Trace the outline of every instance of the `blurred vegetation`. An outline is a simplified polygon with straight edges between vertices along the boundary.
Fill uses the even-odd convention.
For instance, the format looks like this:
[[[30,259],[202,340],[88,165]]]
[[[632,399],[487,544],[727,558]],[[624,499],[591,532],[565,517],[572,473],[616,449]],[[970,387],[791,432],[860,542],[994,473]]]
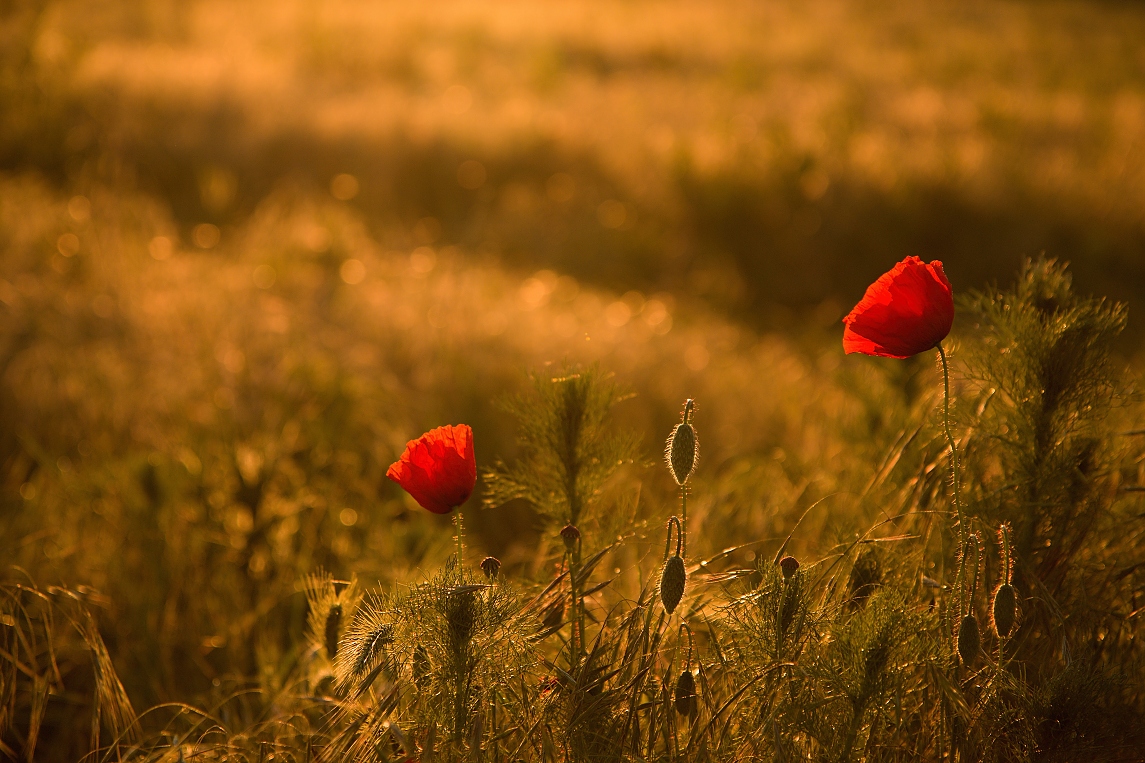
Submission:
[[[905,760],[909,759],[1136,760],[1142,726],[1142,419],[1133,373],[1142,341],[1134,308],[1144,294],[1145,12],[1117,3],[690,3],[437,4],[0,1],[0,734],[0,755],[50,760],[120,757],[269,759],[440,759]],[[955,421],[980,584],[957,592],[938,367],[926,356],[903,362],[841,357],[837,320],[872,278],[907,253],[942,259],[961,298],[953,343]],[[383,477],[408,440],[435,425],[471,423],[483,480],[468,508],[466,569],[449,566],[450,520],[425,513]],[[690,397],[702,456],[688,486],[685,596],[670,617],[660,603],[665,520],[680,509],[680,489],[654,457]],[[1019,624],[1003,639],[993,629],[993,595],[1009,580],[1017,594]],[[961,665],[954,636],[964,614],[979,623],[982,653]],[[487,552],[504,562],[494,581],[475,566]],[[1012,575],[995,539],[1009,524]],[[775,566],[784,553],[802,564],[790,577]]]

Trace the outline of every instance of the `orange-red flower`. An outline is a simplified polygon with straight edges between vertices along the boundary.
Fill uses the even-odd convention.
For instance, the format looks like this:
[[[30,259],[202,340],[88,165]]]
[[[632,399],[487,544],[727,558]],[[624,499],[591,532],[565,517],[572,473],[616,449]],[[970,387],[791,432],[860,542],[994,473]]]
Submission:
[[[401,486],[424,508],[437,514],[447,514],[468,501],[476,482],[476,468],[472,430],[467,424],[437,428],[408,443],[400,459],[389,467],[386,476]]]
[[[860,353],[882,357],[905,358],[936,347],[950,333],[954,315],[952,288],[945,275],[940,261],[925,262],[913,256],[903,260],[869,287],[863,298],[844,319],[843,347],[846,353]]]

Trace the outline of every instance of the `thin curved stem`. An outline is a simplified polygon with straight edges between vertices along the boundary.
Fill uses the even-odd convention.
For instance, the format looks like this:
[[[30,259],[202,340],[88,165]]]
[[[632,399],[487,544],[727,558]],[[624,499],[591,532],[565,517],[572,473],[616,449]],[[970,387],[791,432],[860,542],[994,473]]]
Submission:
[[[950,396],[949,373],[947,358],[941,343],[937,347],[943,371],[944,391],[944,432],[951,451],[953,478],[953,494],[958,526],[959,545],[960,553],[964,552],[965,544],[965,528],[960,495],[960,477],[958,451],[950,426]]]

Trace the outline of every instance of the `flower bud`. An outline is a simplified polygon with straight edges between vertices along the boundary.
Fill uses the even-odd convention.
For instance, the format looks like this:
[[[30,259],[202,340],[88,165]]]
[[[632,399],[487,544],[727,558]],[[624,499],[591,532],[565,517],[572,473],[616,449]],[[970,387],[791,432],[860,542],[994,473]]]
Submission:
[[[487,578],[491,581],[496,580],[502,563],[496,557],[488,556],[482,560],[480,566]]]
[[[1001,638],[1007,638],[1011,633],[1015,624],[1017,607],[1015,588],[1007,582],[998,588],[995,594],[992,611],[992,616],[995,632]]]
[[[788,580],[793,576],[800,566],[796,558],[787,554],[779,562],[779,564],[784,580]]]
[[[666,459],[671,472],[677,484],[682,485],[686,482],[694,469],[697,459],[697,442],[694,430],[691,424],[687,422],[682,422],[676,426],[669,438],[666,447]]]
[[[675,689],[674,700],[676,711],[683,716],[691,716],[696,712],[697,708],[696,686],[694,676],[691,670],[684,670],[678,679]]]
[[[581,537],[580,531],[574,526],[568,523],[559,533],[564,541],[566,548],[571,552],[575,547],[577,542]]]
[[[665,562],[660,583],[660,596],[664,607],[668,614],[672,614],[681,600],[684,591],[686,580],[686,572],[683,559],[677,555],[670,558]]]
[[[964,665],[971,666],[979,651],[981,644],[979,626],[976,617],[972,614],[964,617],[959,626],[957,637],[957,650]]]

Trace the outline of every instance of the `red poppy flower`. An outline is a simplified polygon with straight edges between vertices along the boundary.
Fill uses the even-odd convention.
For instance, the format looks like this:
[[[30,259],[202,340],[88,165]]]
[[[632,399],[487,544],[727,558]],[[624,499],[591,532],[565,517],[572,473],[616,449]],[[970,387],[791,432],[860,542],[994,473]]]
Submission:
[[[952,288],[945,275],[940,261],[925,262],[913,256],[903,260],[869,287],[863,298],[844,319],[843,347],[847,354],[856,352],[880,357],[905,358],[936,347],[950,333],[954,315]]]
[[[389,467],[386,476],[401,486],[424,508],[434,513],[446,514],[466,502],[474,489],[476,478],[476,468],[472,430],[467,424],[437,428],[408,443],[400,459]]]

